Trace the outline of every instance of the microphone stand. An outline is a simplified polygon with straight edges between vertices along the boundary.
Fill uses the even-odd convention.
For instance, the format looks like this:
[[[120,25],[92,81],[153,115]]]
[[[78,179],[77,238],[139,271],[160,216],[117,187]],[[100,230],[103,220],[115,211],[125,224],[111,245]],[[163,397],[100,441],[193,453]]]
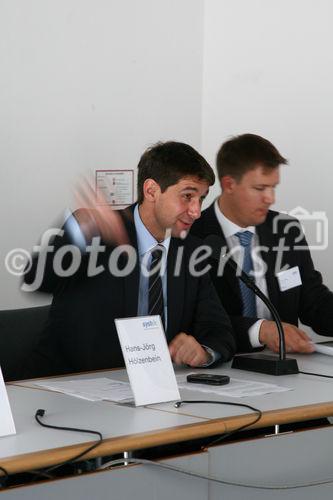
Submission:
[[[237,266],[236,262],[225,253],[221,255],[222,245],[224,243],[220,237],[216,235],[210,235],[204,239],[204,243],[210,247],[212,251],[211,257],[215,260],[225,259],[227,265],[231,267],[246,286],[252,290],[265,304],[269,310],[277,326],[279,338],[279,355],[260,353],[255,353],[236,355],[233,360],[231,367],[238,369],[258,372],[273,375],[283,375],[300,373],[299,371],[296,359],[286,358],[285,339],[284,333],[280,317],[275,307],[269,299],[262,292],[255,283],[253,278]]]
[[[265,304],[269,310],[277,326],[279,338],[279,356],[271,354],[259,353],[235,355],[231,367],[238,369],[258,372],[273,375],[282,375],[299,373],[299,371],[296,359],[286,358],[285,339],[282,323],[279,315],[274,305],[262,292],[257,286],[252,278],[242,270],[239,277],[245,285],[253,291]],[[237,272],[238,268],[237,264],[230,257],[226,262]]]

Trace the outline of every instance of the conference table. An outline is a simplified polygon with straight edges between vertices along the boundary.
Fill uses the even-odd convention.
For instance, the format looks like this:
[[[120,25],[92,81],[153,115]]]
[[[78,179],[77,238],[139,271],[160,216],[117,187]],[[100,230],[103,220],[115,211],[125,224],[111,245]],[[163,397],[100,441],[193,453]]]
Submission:
[[[20,381],[6,385],[17,431],[16,435],[0,438],[0,465],[11,474],[45,468],[68,460],[85,449],[96,439],[85,434],[41,428],[33,416],[38,408],[47,410],[43,419],[47,423],[56,425],[99,430],[103,435],[103,443],[86,455],[84,459],[102,457],[169,444],[228,433],[254,421],[255,414],[247,409],[217,404],[184,404],[178,408],[171,402],[139,407],[107,401],[87,401],[34,386],[32,381]],[[207,372],[228,375],[232,378],[270,383],[289,388],[289,391],[242,398],[236,400],[260,409],[262,413],[260,420],[248,428],[272,427],[272,434],[280,424],[309,420],[333,415],[333,401],[332,380],[314,375],[297,374],[277,377],[232,369],[228,363]],[[333,357],[315,353],[310,355],[296,355],[300,371],[333,375]],[[313,440],[313,433],[318,433],[314,442],[333,443],[332,428],[328,427],[299,433],[303,437],[299,445],[302,450],[306,439]],[[65,377],[60,379],[109,377],[116,380],[127,381],[126,370],[112,370]],[[181,389],[181,399],[217,401],[221,399],[215,394],[205,394]],[[207,471],[209,459],[204,455],[184,457],[187,466],[193,462],[195,471],[201,459],[200,471]],[[126,484],[130,474],[135,476],[139,472],[137,467],[130,467],[123,479]],[[191,477],[181,482],[183,486],[191,479],[191,496],[193,500],[192,485],[200,479]],[[148,471],[144,469],[139,476],[145,485]],[[265,441],[269,455],[274,444]],[[182,368],[177,373],[190,373],[194,370]],[[149,470],[149,476],[158,477],[160,473]],[[111,477],[122,477],[123,468]],[[262,441],[255,439],[255,446],[263,446]],[[289,449],[297,450],[297,443],[293,442]],[[235,402],[235,398],[223,398],[224,401]],[[242,432],[235,435],[239,441]],[[218,453],[213,447],[210,453]],[[232,444],[227,443],[230,452]],[[180,458],[174,459],[179,465]],[[214,463],[224,463],[220,459]],[[240,456],[246,455],[243,449]],[[87,476],[94,482],[92,475]],[[291,436],[286,436],[290,443]],[[201,490],[198,482],[197,491]]]

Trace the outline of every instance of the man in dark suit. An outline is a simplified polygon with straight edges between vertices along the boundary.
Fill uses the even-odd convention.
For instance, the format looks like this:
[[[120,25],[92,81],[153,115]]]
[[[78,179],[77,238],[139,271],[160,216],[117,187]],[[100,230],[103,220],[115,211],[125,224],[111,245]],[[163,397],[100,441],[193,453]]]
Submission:
[[[212,206],[203,212],[202,217],[193,225],[191,233],[204,239],[211,234],[220,236],[220,245],[224,252],[229,251],[242,269],[253,275],[257,285],[272,301],[281,317],[285,334],[287,351],[308,353],[315,350],[308,336],[298,325],[299,320],[320,335],[333,335],[333,295],[323,283],[320,273],[315,270],[305,238],[298,220],[268,209],[275,202],[275,189],[279,181],[279,165],[287,163],[274,146],[264,138],[253,134],[245,134],[232,138],[223,144],[217,155],[217,168],[222,190],[221,194]],[[276,326],[264,304],[249,291],[245,289],[234,271],[223,261],[219,270],[219,262],[214,259],[211,276],[223,305],[230,316],[236,336],[238,351],[250,351],[265,345],[277,353],[279,344]]]
[[[207,272],[201,272],[204,267],[203,263],[197,263],[197,274],[191,272],[191,257],[202,241],[190,235],[186,237],[191,225],[201,215],[201,204],[214,180],[214,173],[203,157],[187,144],[168,142],[155,145],[144,153],[138,165],[138,204],[118,213],[105,206],[97,206],[92,209],[81,209],[68,219],[60,233],[46,251],[45,269],[41,278],[40,271],[41,253],[35,256],[32,268],[25,276],[25,288],[36,288],[36,279],[39,290],[54,294],[48,324],[43,337],[36,348],[33,363],[40,368],[39,375],[101,369],[123,366],[123,359],[113,319],[152,314],[160,314],[165,326],[171,357],[176,364],[186,364],[194,367],[209,366],[217,360],[226,361],[234,354],[235,344],[229,319],[223,309]],[[160,259],[155,268],[167,269],[165,273],[152,273],[153,283],[148,272],[155,258]]]

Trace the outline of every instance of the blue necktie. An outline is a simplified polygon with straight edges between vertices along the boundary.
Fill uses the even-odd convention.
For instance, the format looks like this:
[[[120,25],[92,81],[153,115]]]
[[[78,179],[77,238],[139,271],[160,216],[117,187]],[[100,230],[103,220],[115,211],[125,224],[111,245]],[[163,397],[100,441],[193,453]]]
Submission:
[[[251,271],[253,271],[253,263],[251,253],[251,244],[253,233],[249,231],[245,231],[236,233],[241,245],[244,250],[243,259],[243,263],[242,270],[251,276]],[[239,281],[240,287],[243,305],[243,315],[246,317],[256,317],[256,298],[254,292],[250,289],[240,280]]]

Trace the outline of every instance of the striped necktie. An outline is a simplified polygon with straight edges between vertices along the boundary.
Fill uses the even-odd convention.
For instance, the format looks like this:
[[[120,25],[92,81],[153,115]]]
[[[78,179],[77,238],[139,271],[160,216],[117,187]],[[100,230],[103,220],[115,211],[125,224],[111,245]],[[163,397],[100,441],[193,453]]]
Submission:
[[[163,293],[162,282],[160,271],[162,262],[161,261],[163,254],[164,246],[158,245],[151,251],[152,258],[150,267],[149,278],[149,290],[148,294],[149,298],[148,309],[148,315],[160,315],[163,326],[165,326],[164,309]]]
[[[249,231],[245,231],[236,233],[236,237],[237,236],[243,249],[243,264],[242,268],[245,273],[250,274],[253,269],[253,263],[251,253],[251,244],[253,233]],[[243,315],[246,317],[256,317],[256,298],[254,292],[250,289],[240,280],[239,281],[241,294],[243,305]]]

